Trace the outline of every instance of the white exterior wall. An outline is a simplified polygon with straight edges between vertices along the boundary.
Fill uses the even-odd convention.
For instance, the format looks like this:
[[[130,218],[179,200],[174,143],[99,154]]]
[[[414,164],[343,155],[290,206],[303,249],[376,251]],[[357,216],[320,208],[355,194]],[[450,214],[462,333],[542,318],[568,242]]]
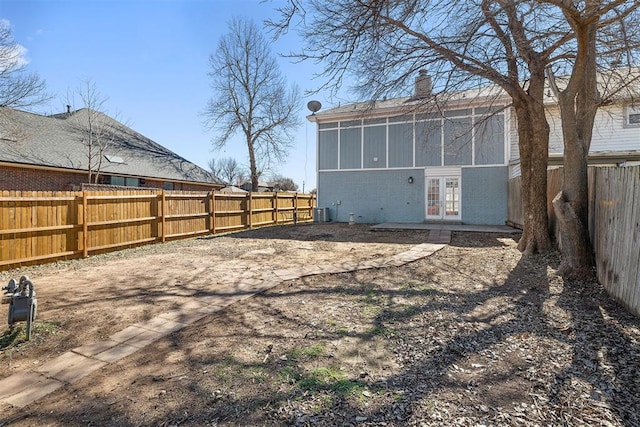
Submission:
[[[509,124],[504,127],[510,130],[509,131],[510,154],[509,161],[514,161],[519,159],[519,139],[517,129],[517,120],[513,108],[511,108],[506,116],[509,120]]]
[[[625,107],[621,105],[601,107],[597,113],[595,120],[590,153],[603,152],[628,152],[640,150],[640,126],[629,126],[625,124]],[[550,127],[549,155],[563,155],[563,141],[559,110],[557,106],[547,108],[547,117]],[[509,124],[511,144],[511,153],[510,162],[517,162],[519,158],[517,126],[514,114],[510,114],[512,119]]]
[[[640,126],[626,126],[625,109],[622,105],[617,105],[599,108],[595,120],[591,145],[590,152],[613,152],[617,151],[622,152],[636,151],[640,150]],[[560,115],[558,107],[549,108],[548,120],[551,127],[549,154],[563,154],[563,149],[562,132],[560,120]]]

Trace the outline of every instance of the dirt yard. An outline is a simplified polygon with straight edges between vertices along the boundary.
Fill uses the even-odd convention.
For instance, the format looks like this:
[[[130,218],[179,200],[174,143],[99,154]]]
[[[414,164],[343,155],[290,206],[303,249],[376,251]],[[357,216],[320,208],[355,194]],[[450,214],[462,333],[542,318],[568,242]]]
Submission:
[[[513,236],[459,232],[449,246],[429,257],[404,266],[313,276],[287,282],[205,318],[22,409],[0,404],[0,426],[126,426],[365,425],[370,426],[439,425],[589,425],[640,426],[640,322],[608,297],[597,283],[568,282],[557,276],[557,256],[521,258]],[[133,249],[79,260],[0,273],[2,284],[27,273],[36,285],[39,311],[30,342],[23,342],[22,323],[17,334],[6,331],[0,337],[0,378],[32,368],[83,344],[101,341],[130,325],[170,310],[187,299],[218,292],[238,281],[273,269],[349,260],[368,260],[399,253],[425,241],[428,232],[371,232],[366,225],[318,224],[267,228],[223,236],[193,239]]]

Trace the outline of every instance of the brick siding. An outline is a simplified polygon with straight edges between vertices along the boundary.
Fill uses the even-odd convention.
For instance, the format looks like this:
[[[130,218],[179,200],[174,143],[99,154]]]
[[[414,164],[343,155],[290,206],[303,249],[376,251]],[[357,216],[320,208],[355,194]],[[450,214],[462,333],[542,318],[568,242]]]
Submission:
[[[79,185],[87,180],[85,173],[76,173],[35,169],[25,169],[13,167],[0,166],[0,190],[31,191],[70,191],[74,185]]]
[[[88,182],[86,173],[78,173],[49,170],[0,166],[0,190],[27,191],[71,191]],[[192,191],[210,191],[220,186],[203,184],[174,182],[173,190]],[[160,180],[147,179],[145,179],[143,187],[148,188],[156,188],[160,189],[164,188],[164,181]]]

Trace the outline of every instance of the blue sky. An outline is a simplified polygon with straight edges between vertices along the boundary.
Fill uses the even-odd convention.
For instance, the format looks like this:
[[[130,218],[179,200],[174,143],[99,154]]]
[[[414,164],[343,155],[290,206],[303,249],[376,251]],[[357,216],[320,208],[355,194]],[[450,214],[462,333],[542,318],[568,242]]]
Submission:
[[[234,157],[242,164],[246,164],[246,148],[238,137],[222,150],[214,151],[211,142],[213,134],[204,128],[202,113],[212,93],[208,73],[209,57],[215,51],[220,37],[228,32],[227,23],[232,16],[250,17],[260,25],[265,18],[276,16],[275,9],[283,0],[263,2],[256,0],[129,0],[125,1],[115,0],[0,0],[0,17],[10,22],[14,39],[27,50],[28,69],[39,74],[47,83],[48,90],[56,97],[46,105],[35,109],[39,113],[51,114],[63,111],[67,102],[67,92],[79,88],[83,80],[91,80],[103,96],[109,98],[105,106],[106,112],[128,124],[135,130],[206,169],[210,158]],[[320,100],[325,108],[338,103],[318,95],[300,99],[302,124],[297,133],[295,143],[286,162],[275,167],[273,171],[293,179],[306,192],[316,186],[315,125],[303,118],[309,113],[305,105],[312,99]],[[317,65],[310,63],[294,64],[290,59],[280,58],[278,63],[290,82],[295,82],[303,91],[315,89],[320,82],[311,78]],[[273,54],[285,53],[296,49],[300,42],[293,31],[272,45]]]

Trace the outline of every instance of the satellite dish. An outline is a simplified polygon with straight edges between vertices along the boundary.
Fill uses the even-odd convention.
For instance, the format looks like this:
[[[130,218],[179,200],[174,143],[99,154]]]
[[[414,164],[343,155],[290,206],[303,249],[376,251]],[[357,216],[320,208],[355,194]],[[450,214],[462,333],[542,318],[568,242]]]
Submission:
[[[312,113],[313,114],[314,114],[321,109],[321,104],[320,102],[315,100],[312,100],[308,102],[307,107]]]

